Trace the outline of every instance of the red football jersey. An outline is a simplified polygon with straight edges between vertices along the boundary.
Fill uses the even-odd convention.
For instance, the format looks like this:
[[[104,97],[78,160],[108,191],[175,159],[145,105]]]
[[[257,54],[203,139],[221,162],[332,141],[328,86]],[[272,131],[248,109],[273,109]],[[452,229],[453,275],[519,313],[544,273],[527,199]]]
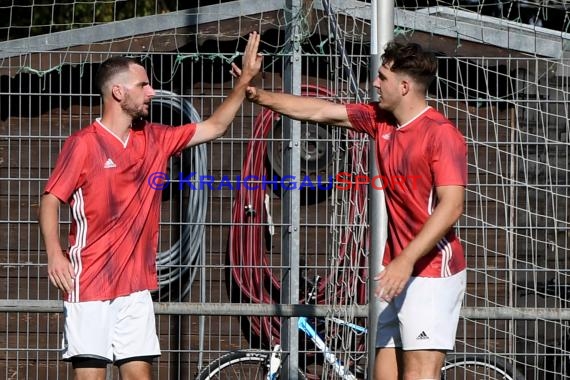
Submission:
[[[370,104],[348,104],[347,110],[351,124],[356,131],[367,133],[375,140],[378,170],[381,176],[388,216],[388,235],[383,262],[385,266],[405,248],[421,230],[437,204],[436,186],[455,185],[467,186],[467,152],[464,138],[454,125],[435,109],[429,107],[414,119],[402,126],[398,126],[391,114],[380,109],[377,102]],[[412,276],[431,277],[447,277],[462,271],[466,266],[463,248],[453,229],[437,243],[435,248],[416,262]]]
[[[98,119],[94,123],[71,135],[66,141],[44,190],[70,205],[73,217],[69,235],[69,247],[67,253],[75,271],[74,290],[65,296],[67,301],[73,302],[111,299],[145,289],[153,290],[157,288],[156,260],[161,193],[148,184],[148,178],[154,172],[165,172],[168,158],[183,149],[195,133],[196,125],[191,123],[177,128],[144,122],[140,127],[131,129],[127,142],[123,143],[119,138],[103,126]]]

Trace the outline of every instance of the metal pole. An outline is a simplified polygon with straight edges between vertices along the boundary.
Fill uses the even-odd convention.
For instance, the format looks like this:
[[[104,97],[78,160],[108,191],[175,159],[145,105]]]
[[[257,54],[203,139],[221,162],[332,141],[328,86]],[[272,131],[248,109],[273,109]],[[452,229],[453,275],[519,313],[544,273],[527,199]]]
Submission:
[[[368,350],[369,354],[368,367],[368,379],[374,379],[374,372],[376,345],[377,321],[379,313],[379,300],[373,295],[376,285],[373,279],[382,269],[382,258],[387,235],[387,217],[384,197],[384,193],[369,186],[368,190],[369,194],[368,222],[370,227],[369,279],[368,288],[369,309],[368,322]],[[393,39],[394,19],[394,13],[393,0],[372,0],[371,5],[371,52],[369,70],[370,96],[372,100],[378,100],[378,96],[372,84],[377,75],[381,55],[386,44]],[[371,179],[379,174],[376,162],[376,151],[374,141],[369,141],[368,166]]]
[[[300,192],[296,190],[283,190],[283,225],[282,232],[284,268],[290,268],[284,271],[282,280],[281,299],[283,304],[295,305],[299,303],[299,255],[300,239],[299,235],[300,215]],[[301,95],[301,33],[299,23],[299,16],[302,10],[301,0],[287,0],[287,25],[287,39],[290,43],[290,51],[284,69],[283,83],[285,92],[297,95]],[[281,343],[284,354],[282,379],[295,378],[291,374],[298,374],[298,359],[299,335],[296,316],[284,318],[281,327]],[[296,179],[300,178],[300,122],[284,117],[283,122],[283,133],[284,143],[288,143],[288,147],[284,150],[283,165],[283,175],[290,175]]]
[[[154,311],[158,315],[227,316],[278,316],[337,317],[341,318],[349,314],[357,318],[366,317],[368,312],[368,307],[361,305],[347,305],[342,308],[336,307],[332,315],[330,305],[252,304],[218,303],[163,302],[154,302]],[[503,307],[462,307],[460,314],[461,318],[479,320],[529,320],[570,321],[570,308],[553,307],[549,308],[538,308],[532,307],[526,308],[501,306]],[[63,301],[49,300],[0,300],[0,313],[63,313]]]

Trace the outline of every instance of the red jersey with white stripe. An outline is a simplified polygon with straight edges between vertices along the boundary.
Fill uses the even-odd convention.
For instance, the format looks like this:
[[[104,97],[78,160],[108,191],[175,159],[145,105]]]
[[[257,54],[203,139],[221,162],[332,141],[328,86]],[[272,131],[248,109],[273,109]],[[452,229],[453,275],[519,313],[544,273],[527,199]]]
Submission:
[[[420,231],[432,213],[437,203],[435,187],[453,185],[467,186],[466,144],[462,135],[452,123],[436,110],[429,107],[407,124],[399,127],[392,116],[379,108],[378,103],[370,104],[350,104],[346,106],[350,122],[356,131],[367,133],[375,140],[378,170],[381,176],[388,216],[388,237],[383,262],[385,266],[403,250]],[[447,277],[462,271],[466,266],[463,248],[452,228],[431,251],[416,262],[412,275],[423,277]]]
[[[185,147],[195,133],[196,125],[191,123],[177,128],[144,122],[138,127],[132,129],[125,144],[97,121],[72,135],[66,140],[45,190],[70,205],[73,217],[69,235],[69,247],[67,253],[75,271],[75,282],[73,291],[66,295],[66,301],[73,302],[112,299],[141,290],[153,290],[157,288],[156,259],[161,193],[149,185],[149,176],[156,172],[165,172],[168,158]]]

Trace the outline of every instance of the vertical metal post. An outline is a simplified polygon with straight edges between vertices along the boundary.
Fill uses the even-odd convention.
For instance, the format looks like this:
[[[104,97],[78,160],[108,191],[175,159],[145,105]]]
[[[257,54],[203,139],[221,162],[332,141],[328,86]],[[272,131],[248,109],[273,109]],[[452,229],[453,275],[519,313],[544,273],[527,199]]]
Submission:
[[[376,284],[373,279],[382,270],[382,259],[387,233],[387,216],[383,191],[368,187],[369,195],[368,220],[370,228],[369,279],[368,294],[369,301],[368,332],[368,350],[369,354],[368,367],[368,379],[374,379],[374,370],[376,345],[377,321],[379,313],[379,301],[374,295]],[[393,39],[394,21],[394,13],[393,0],[371,0],[371,52],[369,70],[370,96],[372,100],[378,100],[378,95],[372,84],[377,75],[378,69],[381,62],[380,58],[386,43]],[[375,141],[369,141],[368,165],[369,173],[371,179],[379,174],[376,162],[376,156]]]
[[[283,218],[284,228],[282,228],[283,256],[283,273],[281,293],[281,303],[286,304],[299,304],[299,253],[300,241],[299,237],[300,211],[300,192],[296,190],[285,190],[283,200]],[[302,35],[300,30],[299,19],[301,12],[301,0],[286,0],[287,9],[291,11],[286,13],[287,21],[286,40],[290,41],[290,55],[286,56],[283,78],[285,92],[297,95],[301,95],[301,51],[300,40]],[[283,165],[283,175],[291,175],[294,181],[298,181],[300,176],[300,141],[301,137],[300,122],[287,118],[283,118],[283,130],[284,144],[288,144],[288,148],[284,150]],[[297,378],[291,374],[298,374],[298,354],[299,340],[297,324],[298,317],[284,318],[281,327],[281,342],[284,354],[282,378],[287,379]]]

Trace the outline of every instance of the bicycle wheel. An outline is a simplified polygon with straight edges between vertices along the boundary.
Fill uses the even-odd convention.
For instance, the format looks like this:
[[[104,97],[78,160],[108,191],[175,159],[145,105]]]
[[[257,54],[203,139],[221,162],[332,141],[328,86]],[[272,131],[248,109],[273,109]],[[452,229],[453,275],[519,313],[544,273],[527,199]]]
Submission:
[[[441,380],[525,380],[523,376],[511,365],[502,359],[494,356],[489,356],[477,355],[475,356],[458,356],[453,358],[447,359],[442,369]]]
[[[268,372],[271,354],[267,352],[254,350],[243,350],[241,351],[232,351],[220,357],[211,363],[201,371],[196,378],[196,380],[214,380],[218,379],[225,380],[266,380]],[[300,370],[297,379],[303,380],[306,378]]]
[[[211,363],[200,372],[195,380],[231,379],[245,380],[266,379],[267,374],[269,367],[270,354],[262,351],[233,351],[223,355]]]

